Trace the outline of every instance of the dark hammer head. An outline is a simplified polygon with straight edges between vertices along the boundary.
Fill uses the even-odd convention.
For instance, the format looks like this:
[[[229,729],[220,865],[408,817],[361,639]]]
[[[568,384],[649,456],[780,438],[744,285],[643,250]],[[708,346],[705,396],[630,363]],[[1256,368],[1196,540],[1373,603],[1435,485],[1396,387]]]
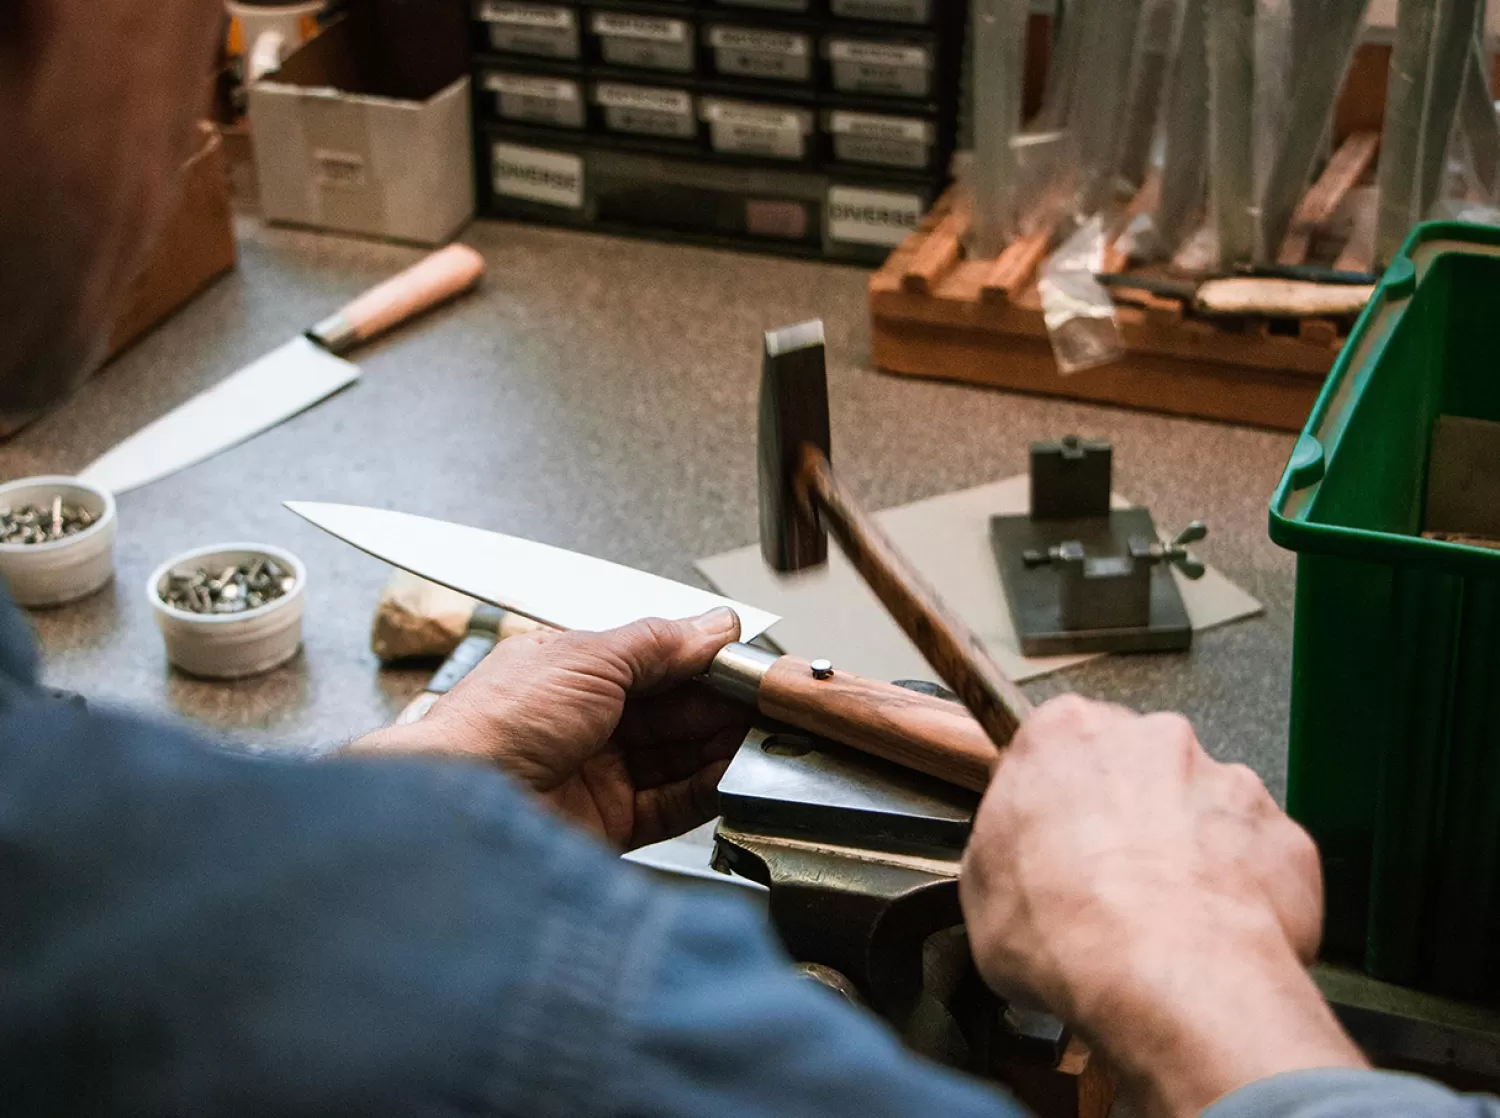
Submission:
[[[758,434],[760,533],[763,557],[776,570],[786,572],[821,565],[827,560],[827,534],[818,520],[797,496],[796,479],[808,445],[827,455],[830,449],[829,418],[823,323],[815,320],[765,333]]]

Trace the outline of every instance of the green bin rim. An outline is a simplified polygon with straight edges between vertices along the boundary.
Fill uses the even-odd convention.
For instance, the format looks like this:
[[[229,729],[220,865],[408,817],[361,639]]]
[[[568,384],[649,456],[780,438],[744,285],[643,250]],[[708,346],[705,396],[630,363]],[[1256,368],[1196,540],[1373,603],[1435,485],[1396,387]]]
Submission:
[[[1450,573],[1500,577],[1500,551],[1400,534],[1314,523],[1307,518],[1328,457],[1333,453],[1366,381],[1380,363],[1394,329],[1422,277],[1435,261],[1450,254],[1500,256],[1500,228],[1453,221],[1434,221],[1415,226],[1382,277],[1364,311],[1359,316],[1329,374],[1290,457],[1269,505],[1269,534],[1274,543],[1291,551],[1343,557],[1369,562],[1442,569]]]

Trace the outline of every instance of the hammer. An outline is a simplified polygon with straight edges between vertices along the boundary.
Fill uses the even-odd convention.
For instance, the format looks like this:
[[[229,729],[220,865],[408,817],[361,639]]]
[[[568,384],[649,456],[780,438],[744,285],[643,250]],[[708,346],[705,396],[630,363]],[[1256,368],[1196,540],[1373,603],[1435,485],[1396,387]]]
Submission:
[[[831,466],[823,324],[812,321],[765,333],[758,439],[762,552],[776,571],[803,570],[826,563],[829,533],[901,627],[971,714],[944,700],[838,671],[828,661],[781,657],[744,644],[731,645],[715,661],[706,678],[717,689],[755,705],[763,714],[975,791],[985,789],[999,753],[1032,708],[1026,697],[996,664],[970,629],[951,611],[837,479]]]

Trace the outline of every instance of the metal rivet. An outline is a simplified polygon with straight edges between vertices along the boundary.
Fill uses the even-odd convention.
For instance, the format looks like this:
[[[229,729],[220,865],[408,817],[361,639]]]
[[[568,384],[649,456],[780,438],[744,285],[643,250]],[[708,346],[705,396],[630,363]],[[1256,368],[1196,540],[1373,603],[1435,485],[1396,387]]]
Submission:
[[[833,676],[834,672],[834,667],[830,660],[826,659],[817,659],[809,663],[813,677],[820,680],[825,680]]]

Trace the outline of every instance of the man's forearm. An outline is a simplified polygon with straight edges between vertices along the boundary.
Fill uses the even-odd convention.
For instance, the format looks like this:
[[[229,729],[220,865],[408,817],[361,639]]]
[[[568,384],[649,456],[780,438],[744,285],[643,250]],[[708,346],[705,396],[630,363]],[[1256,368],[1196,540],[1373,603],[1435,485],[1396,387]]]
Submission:
[[[1273,934],[1258,936],[1223,927],[1219,942],[1174,942],[1168,937],[1140,946],[1128,969],[1130,983],[1114,988],[1092,1005],[1079,1007],[1082,1027],[1107,1051],[1127,1079],[1157,1114],[1193,1115],[1244,1086],[1281,1074],[1315,1068],[1362,1069],[1368,1063],[1343,1031],[1309,975],[1285,942]]]

